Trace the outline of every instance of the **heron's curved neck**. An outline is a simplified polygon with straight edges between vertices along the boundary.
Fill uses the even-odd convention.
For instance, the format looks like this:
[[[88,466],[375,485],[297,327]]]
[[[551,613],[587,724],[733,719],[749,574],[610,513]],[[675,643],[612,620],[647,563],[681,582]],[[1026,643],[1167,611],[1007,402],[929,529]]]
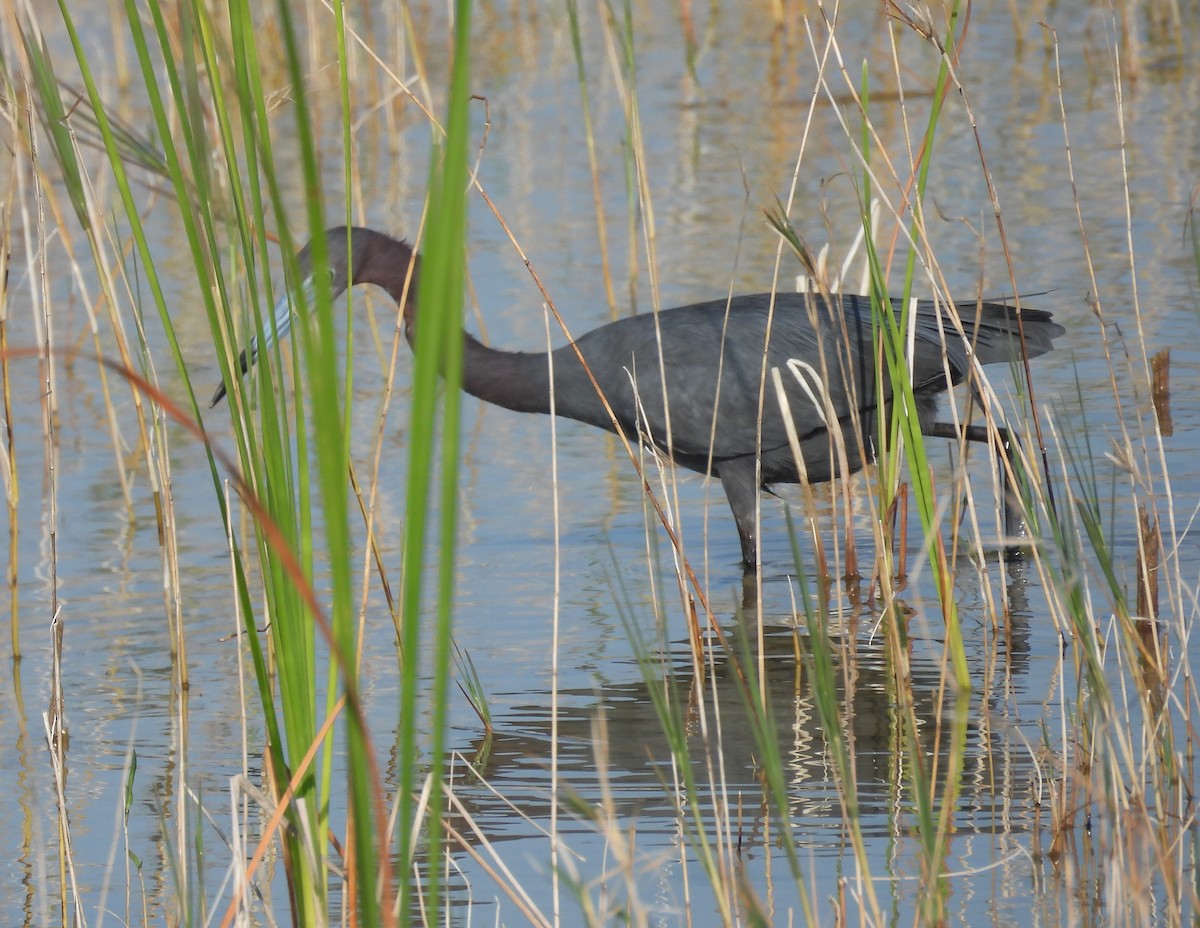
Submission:
[[[463,390],[482,400],[521,412],[550,412],[548,358],[545,353],[507,352],[489,348],[464,331]],[[417,340],[417,294],[420,260],[407,244],[365,230],[359,233],[369,245],[364,262],[354,275],[354,282],[372,283],[384,288],[403,309],[405,336],[411,347],[415,349]]]
[[[550,385],[548,358],[546,353],[511,352],[494,349],[484,345],[464,330],[463,388],[466,392],[484,401],[520,412],[548,413],[550,409],[549,399]]]

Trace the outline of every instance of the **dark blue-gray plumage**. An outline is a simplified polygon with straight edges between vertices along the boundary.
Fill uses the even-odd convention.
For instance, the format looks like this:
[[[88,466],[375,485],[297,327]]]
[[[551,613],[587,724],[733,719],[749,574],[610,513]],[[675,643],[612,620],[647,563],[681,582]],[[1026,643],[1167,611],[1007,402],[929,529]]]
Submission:
[[[627,436],[643,435],[679,465],[720,478],[738,527],[743,560],[749,566],[756,561],[755,510],[758,488],[778,483],[821,482],[861,469],[875,434],[877,403],[891,401],[890,382],[876,382],[876,351],[869,298],[848,294],[827,299],[815,294],[765,293],[690,305],[614,321],[577,338],[577,345]],[[997,302],[958,303],[967,338],[957,333],[948,315],[929,300],[918,302],[910,367],[921,432],[943,436],[955,434],[949,424],[936,422],[938,395],[966,378],[973,357],[982,365],[1021,358],[1017,310]],[[336,228],[326,232],[334,296],[360,282],[379,285],[404,307],[406,335],[413,344],[419,260],[406,243],[366,228]],[[546,353],[496,351],[464,332],[464,390],[482,400],[517,411],[547,413],[550,409],[550,367]],[[613,424],[570,344],[553,351],[555,413],[611,431]],[[1052,340],[1065,331],[1047,312],[1026,309],[1021,312],[1025,354],[1033,358],[1052,350]],[[768,371],[779,367],[806,472],[801,475],[790,447],[776,391],[769,377],[759,410],[764,345]],[[292,324],[291,301],[285,296],[276,308],[275,329],[281,337]],[[835,419],[844,436],[844,461],[834,451],[830,425]],[[297,260],[310,288],[310,258],[307,246]],[[258,349],[253,342],[240,363],[243,373],[254,360]],[[224,382],[213,395],[212,406],[225,395]],[[756,478],[756,456],[761,456],[761,478]]]

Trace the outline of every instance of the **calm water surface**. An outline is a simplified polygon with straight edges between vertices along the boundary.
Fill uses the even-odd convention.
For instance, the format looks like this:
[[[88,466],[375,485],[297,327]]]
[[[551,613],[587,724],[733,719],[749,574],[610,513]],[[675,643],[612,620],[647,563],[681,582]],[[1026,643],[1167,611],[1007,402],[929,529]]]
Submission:
[[[127,847],[141,862],[150,923],[170,920],[169,847],[184,785],[209,809],[207,898],[221,897],[231,775],[258,767],[263,734],[252,716],[244,757],[242,693],[224,538],[203,454],[180,432],[170,450],[192,689],[182,696],[173,685],[160,555],[147,481],[139,476],[127,509],[94,366],[59,367],[57,574],[52,577],[38,370],[27,361],[11,366],[20,497],[20,616],[25,657],[3,688],[1,769],[12,797],[1,805],[0,923],[57,924],[58,867],[53,783],[41,720],[49,699],[52,587],[57,584],[70,729],[69,803],[80,900],[89,924],[125,922],[126,857],[120,808],[127,755],[138,754]],[[1034,363],[1036,386],[1062,440],[1091,452],[1107,502],[1124,581],[1132,588],[1137,538],[1124,483],[1104,456],[1120,422],[1089,294],[1100,295],[1110,337],[1136,335],[1135,292],[1148,348],[1171,348],[1174,433],[1165,440],[1178,520],[1184,526],[1200,502],[1200,414],[1192,397],[1200,378],[1200,325],[1186,215],[1200,169],[1200,87],[1195,34],[1164,35],[1140,19],[1139,79],[1123,85],[1126,144],[1122,150],[1109,60],[1112,23],[1103,7],[1010,14],[1008,4],[976,5],[961,74],[999,198],[1018,286],[1068,327],[1053,356]],[[648,690],[669,676],[681,705],[697,690],[679,597],[661,580],[657,619],[646,567],[645,522],[637,478],[611,439],[563,422],[557,432],[561,575],[558,673],[560,778],[586,807],[610,803],[617,833],[568,810],[559,818],[567,867],[594,881],[631,841],[640,857],[636,880],[590,885],[597,902],[618,907],[633,893],[663,924],[716,923],[705,875],[681,844],[668,784],[676,775]],[[777,247],[761,211],[788,195],[817,73],[800,21],[782,38],[762,8],[721,10],[690,78],[675,8],[649,3],[635,10],[639,98],[655,220],[662,306],[771,287]],[[489,788],[457,764],[456,791],[538,908],[552,912],[548,839],[554,544],[551,423],[466,401],[456,639],[469,650],[490,700],[497,733],[487,744],[465,701],[455,702],[451,747],[477,763]],[[956,586],[977,695],[968,709],[969,772],[948,870],[963,872],[950,903],[956,921],[1031,924],[1063,921],[1076,885],[1037,862],[1040,793],[1059,727],[1060,643],[1034,568],[988,566],[990,588],[1011,598],[1007,630],[997,631],[979,573],[964,560]],[[575,333],[609,320],[573,53],[563,12],[479,11],[474,91],[488,98],[490,125],[479,175]],[[823,924],[841,878],[857,899],[839,798],[816,711],[797,672],[790,618],[797,589],[781,503],[764,503],[764,662],[788,775],[795,834]],[[855,660],[849,710],[865,836],[875,869],[897,881],[878,890],[906,923],[920,874],[889,713],[894,698],[875,607],[845,603],[837,631]],[[952,93],[930,177],[931,237],[943,274],[964,297],[1012,290],[967,115]],[[718,656],[711,691],[731,720],[711,753],[697,740],[695,775],[706,785],[710,760],[722,760],[723,790],[705,798],[730,808],[747,880],[781,925],[800,921],[800,900],[763,816],[757,745],[743,722],[735,674]],[[586,56],[618,312],[650,309],[654,298],[641,239],[630,233],[624,175],[626,130],[596,10],[585,10]],[[849,102],[818,101],[799,173],[793,220],[807,240],[842,252],[857,228],[854,162],[837,115],[855,121]],[[366,202],[358,221],[411,236],[420,215],[429,131],[410,108],[390,127],[366,108],[357,143]],[[495,346],[538,349],[547,338],[540,297],[491,212],[472,199],[471,273],[483,329]],[[734,634],[742,601],[737,538],[719,490],[690,475],[679,481],[678,514],[687,543],[702,552],[707,510],[707,587],[720,624]],[[837,27],[843,57],[856,82],[863,58],[873,62],[875,122],[889,151],[903,151],[904,129],[883,19],[873,4],[853,4]],[[149,214],[193,380],[205,388],[219,377],[197,293],[170,209]],[[901,593],[913,616],[913,688],[932,756],[942,682],[941,623],[925,570]],[[367,707],[382,750],[388,747],[399,687],[391,621],[375,590],[364,663]],[[407,356],[386,441],[378,516],[389,564],[398,565],[406,450]],[[473,859],[460,854],[452,877],[456,919],[517,924],[522,918]],[[82,237],[68,228],[83,274],[50,281],[59,343],[89,342],[84,304],[96,294]],[[24,239],[14,233],[8,299],[10,345],[36,343]],[[904,34],[900,53],[914,133],[924,125],[935,68],[929,49]],[[374,342],[359,325],[359,461],[369,462],[379,379]],[[1039,17],[1057,29],[1078,193],[1096,278],[1091,278],[1067,170],[1053,61]],[[666,642],[658,679],[642,675],[625,621]],[[1187,536],[1176,556],[1194,597],[1200,553]],[[1116,344],[1121,403],[1145,405]],[[428,48],[443,49],[444,21],[423,19]],[[128,391],[115,388],[122,429],[134,435]],[[228,412],[209,413],[207,427],[225,436]],[[162,369],[168,393],[183,396],[172,369]],[[601,721],[609,732],[606,756],[594,748]],[[948,456],[935,452],[944,481],[952,471]],[[781,286],[799,270],[785,257]],[[270,907],[286,919],[283,895]]]

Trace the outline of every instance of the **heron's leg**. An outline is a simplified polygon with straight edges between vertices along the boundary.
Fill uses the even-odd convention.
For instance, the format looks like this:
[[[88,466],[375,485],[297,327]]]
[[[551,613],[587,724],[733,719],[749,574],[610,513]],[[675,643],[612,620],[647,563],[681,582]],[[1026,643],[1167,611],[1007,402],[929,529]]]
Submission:
[[[719,468],[720,478],[738,529],[744,567],[753,568],[757,561],[755,524],[756,520],[757,486],[755,460],[753,456],[722,461]]]
[[[1005,539],[1019,539],[1027,536],[1027,526],[1023,518],[1020,491],[1020,458],[1011,454],[1012,438],[1008,429],[998,426],[996,430],[998,437],[993,447],[995,463],[1000,483],[1003,487],[1002,524]],[[985,426],[969,425],[960,431],[952,423],[934,422],[929,432],[930,436],[959,440],[964,438],[968,441],[992,444],[992,436]],[[1015,481],[1009,481],[1005,465],[1006,460],[1010,462]]]

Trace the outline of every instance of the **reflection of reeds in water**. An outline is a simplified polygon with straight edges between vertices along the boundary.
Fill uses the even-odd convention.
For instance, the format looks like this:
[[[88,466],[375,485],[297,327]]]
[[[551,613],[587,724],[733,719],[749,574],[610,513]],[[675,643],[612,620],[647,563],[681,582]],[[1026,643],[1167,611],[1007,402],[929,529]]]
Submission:
[[[749,860],[767,861],[779,854],[838,859],[853,853],[847,845],[845,788],[852,789],[855,824],[871,861],[890,843],[905,860],[920,843],[920,817],[910,800],[908,755],[915,754],[930,772],[934,792],[943,794],[955,749],[968,758],[951,812],[956,843],[945,863],[954,870],[1009,865],[1022,836],[1037,826],[1031,799],[1042,757],[1001,706],[989,705],[982,694],[967,706],[944,699],[941,658],[936,651],[913,657],[909,669],[907,710],[898,705],[894,666],[883,640],[848,630],[871,627],[879,615],[869,611],[839,619],[829,659],[828,693],[816,691],[821,674],[807,655],[817,646],[808,636],[781,625],[767,628],[762,664],[767,674],[746,689],[757,655],[735,657],[715,645],[697,677],[686,643],[642,660],[643,679],[586,690],[560,690],[557,720],[545,705],[518,705],[497,722],[495,734],[478,740],[452,788],[463,825],[451,818],[465,840],[494,848],[528,839],[528,829],[513,826],[515,816],[546,822],[554,796],[570,817],[560,829],[564,860],[575,860],[574,871],[614,834],[635,833],[642,860],[671,855],[681,828],[695,842],[707,842],[723,874]],[[1010,680],[1020,678],[1028,661],[1025,639],[1028,614],[1013,616],[1014,640],[1003,657],[978,651],[971,661],[975,677],[986,677],[988,661],[1004,660]],[[831,765],[831,732],[844,743],[845,769]],[[917,731],[915,752],[905,746],[905,711],[911,711]],[[785,812],[779,812],[768,766],[777,763]],[[629,905],[630,899],[613,889],[604,895],[608,906]],[[837,706],[832,726],[817,701],[831,697]],[[916,897],[917,883],[897,885],[898,899]],[[557,791],[551,789],[550,758],[557,750]],[[945,737],[946,730],[963,725],[961,744]],[[724,631],[732,643],[748,632],[732,626]],[[1000,837],[977,847],[971,836]],[[636,895],[636,863],[627,888]],[[597,777],[606,782],[598,797],[594,786]],[[760,889],[762,874],[746,877]]]
[[[677,895],[726,922],[886,923],[897,899],[923,923],[945,923],[978,858],[962,848],[969,835],[1003,838],[992,864],[1035,887],[1034,909],[1064,922],[1152,911],[1165,924],[1182,924],[1194,906],[1192,677],[1188,644],[1196,590],[1185,572],[1191,501],[1174,498],[1163,438],[1170,430],[1136,295],[1120,310],[1093,278],[1094,331],[1075,336],[1107,361],[1114,423],[1102,440],[1087,427],[1099,396],[1047,408],[1039,369],[1015,371],[1011,390],[980,373],[947,409],[960,425],[1006,426],[1017,438],[1001,479],[959,445],[946,458],[914,433],[905,382],[905,324],[883,312],[885,294],[952,294],[931,245],[923,191],[937,135],[946,131],[943,99],[959,100],[972,132],[980,120],[960,62],[961,25],[925,21],[891,6],[893,38],[918,36],[934,86],[909,86],[912,58],[888,62],[887,106],[869,92],[885,79],[841,63],[838,29],[765,5],[794,31],[781,61],[802,54],[806,35],[821,70],[803,140],[787,140],[800,177],[817,106],[843,119],[842,157],[858,198],[868,284],[880,307],[880,376],[892,376],[898,402],[877,424],[879,462],[866,475],[795,493],[795,564],[777,539],[733,623],[712,604],[724,574],[681,506],[675,476],[632,438],[630,448],[653,488],[643,592],[615,596],[639,649],[641,679],[586,691],[568,686],[489,723],[484,687],[461,660],[471,700],[495,733],[478,744],[478,770],[447,777],[448,813],[438,815],[453,579],[452,532],[416,518],[438,479],[447,520],[455,500],[454,412],[437,433],[437,361],[424,358],[413,407],[406,569],[397,575],[374,546],[386,407],[373,426],[369,474],[353,487],[366,523],[362,586],[376,572],[396,620],[403,699],[391,777],[377,779],[354,670],[362,638],[351,560],[344,405],[332,308],[317,296],[315,326],[244,384],[230,376],[239,349],[270,320],[272,240],[291,255],[300,204],[285,202],[285,175],[318,192],[353,214],[381,194],[359,165],[388,148],[371,180],[396,182],[415,158],[363,138],[444,113],[441,42],[429,38],[433,14],[404,4],[387,14],[428,27],[389,55],[312,6],[303,22],[234,6],[221,18],[195,4],[171,18],[154,2],[140,19],[114,24],[116,73],[141,84],[142,116],[117,118],[89,46],[43,45],[37,20],[22,19],[21,46],[6,49],[1,107],[14,131],[8,202],[34,203],[32,212],[8,211],[0,277],[30,280],[45,454],[46,563],[54,646],[62,649],[55,537],[73,515],[57,511],[59,396],[80,384],[97,393],[126,509],[148,483],[159,539],[179,730],[187,733],[188,650],[171,458],[182,450],[170,416],[200,420],[177,327],[192,324],[163,294],[158,273],[165,227],[190,271],[231,396],[238,462],[261,517],[252,531],[227,504],[213,457],[214,498],[230,539],[230,612],[237,614],[265,732],[247,751],[264,756],[266,790],[247,789],[233,849],[202,845],[196,819],[214,799],[189,797],[185,736],[161,877],[180,913],[208,907],[204,859],[227,854],[236,882],[217,902],[314,925],[342,895],[363,923],[388,922],[395,888],[403,916],[437,922],[439,875],[479,853],[479,869],[450,883],[467,890],[487,872],[531,922],[554,919],[504,866],[505,839],[547,832],[548,881],[574,899],[590,923],[649,920],[638,877],[672,854],[690,873]],[[658,168],[644,141],[636,10],[567,8],[608,305],[616,314],[644,280],[659,306]],[[0,319],[12,654],[21,653],[17,496],[39,482],[18,473],[10,368],[16,358],[6,288]],[[60,908],[74,904],[70,756],[65,720],[72,687],[53,675],[47,733],[56,790]],[[1052,622],[1063,642],[1044,720],[1012,717],[1011,687],[1027,673],[1029,627]],[[616,104],[626,129],[623,222],[610,222],[603,197],[614,173],[598,153],[592,110]],[[433,209],[423,234],[426,255],[449,255],[445,285],[452,291],[464,230],[454,204]],[[489,68],[504,70],[538,24],[482,6],[488,28],[512,37],[477,48]],[[1018,484],[1032,543],[1015,563],[1005,564],[998,507],[1006,484]],[[657,623],[690,621],[687,649],[639,640],[643,597]],[[990,648],[976,650],[957,616],[965,587],[984,604]],[[686,78],[691,83],[712,39],[685,3]],[[63,343],[67,276],[88,316],[86,342]],[[373,330],[390,391],[403,349],[386,319]],[[284,864],[287,902],[271,898],[272,880],[244,865],[259,849]],[[812,882],[810,858],[836,854],[848,879],[835,893]],[[344,40],[355,67],[309,67],[300,48],[334,49]],[[420,587],[428,533],[440,542],[435,597]],[[796,599],[781,632],[764,611],[781,586]],[[590,834],[613,851],[608,864],[571,853]],[[467,175],[462,111],[446,145]],[[404,86],[365,61],[389,62],[421,77]],[[294,407],[273,378],[296,361]],[[329,575],[327,598],[305,597],[307,576]],[[95,272],[73,260],[80,228]],[[445,313],[444,348],[451,359],[456,316]],[[344,717],[347,760],[328,733]],[[785,232],[797,207],[789,196],[776,220]],[[149,383],[114,380],[111,360]],[[325,228],[314,193],[306,225]],[[1020,604],[1026,584],[1038,590],[1036,609]],[[669,522],[679,544],[665,545],[658,520]],[[436,822],[457,838],[440,851]],[[1086,254],[1089,228],[1082,206],[1077,218]],[[417,688],[431,666],[436,678],[429,695]],[[316,138],[341,138],[331,159]],[[981,175],[994,156],[979,139]],[[855,437],[831,435],[833,454]],[[449,451],[440,479],[430,462]],[[830,239],[852,237],[830,220]],[[610,875],[625,892],[597,888]],[[418,877],[396,877],[414,859]]]
[[[702,680],[695,677],[686,648],[655,663],[656,677],[585,690],[563,689],[557,728],[559,774],[568,794],[576,782],[585,793],[595,764],[595,722],[601,713],[608,735],[604,757],[614,779],[614,812],[626,821],[637,821],[639,834],[661,842],[675,833],[672,796],[664,791],[663,773],[674,760],[648,687],[661,685],[665,675],[674,710],[684,716],[690,762],[698,779],[718,751],[725,772],[724,793],[738,794],[749,811],[746,828],[758,835],[770,833],[770,822],[762,818],[770,803],[759,770],[762,756],[753,726],[747,723],[742,702],[744,679],[735,659],[717,651]],[[907,837],[912,825],[902,816],[895,819],[896,800],[905,790],[890,666],[882,642],[863,639],[846,648],[848,667],[835,662],[836,694],[851,753],[852,776],[867,838]],[[829,765],[827,737],[814,701],[809,675],[797,663],[792,631],[776,627],[768,632],[763,687],[773,725],[771,733],[785,768],[791,817],[797,826],[807,821],[840,833],[842,814],[836,779]],[[455,794],[487,834],[504,825],[511,803],[533,819],[547,819],[551,718],[545,705],[515,705],[498,723],[494,736],[480,738],[464,759],[482,761],[459,774]],[[959,831],[994,833],[1001,809],[1029,787],[1034,760],[1028,756],[1004,771],[1003,780],[978,780],[960,798]],[[921,751],[933,766],[946,769],[947,744],[938,744],[940,667],[928,657],[919,661],[912,674],[914,711],[920,722]],[[1005,734],[969,722],[969,751],[980,758],[1026,752],[1004,743]],[[720,743],[707,743],[698,727],[686,724],[703,700],[706,712],[722,714]],[[831,852],[830,837],[798,826],[794,832],[801,846]],[[721,795],[706,792],[702,797],[709,816]],[[590,828],[588,821],[577,821],[574,828]]]

